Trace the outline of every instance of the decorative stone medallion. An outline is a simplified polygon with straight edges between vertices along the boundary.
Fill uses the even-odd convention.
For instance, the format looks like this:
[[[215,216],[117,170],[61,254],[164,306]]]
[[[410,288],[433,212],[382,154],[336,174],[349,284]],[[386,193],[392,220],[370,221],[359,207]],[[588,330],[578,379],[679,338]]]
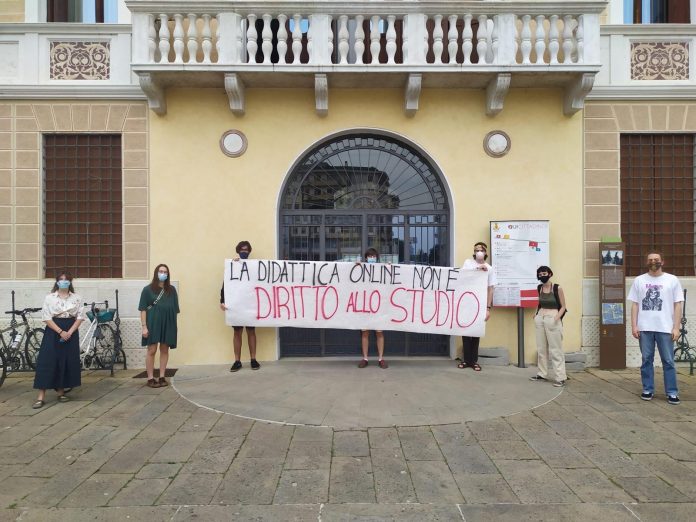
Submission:
[[[99,42],[72,41],[74,42],[50,42],[50,80],[110,80],[110,45],[109,41]]]
[[[689,42],[631,42],[631,80],[689,80]]]
[[[503,130],[495,130],[488,133],[483,140],[484,151],[490,156],[496,158],[501,157],[507,154],[511,147],[511,141],[509,136]]]
[[[247,138],[241,131],[232,129],[225,132],[220,139],[220,146],[223,153],[230,157],[239,157],[247,150]]]

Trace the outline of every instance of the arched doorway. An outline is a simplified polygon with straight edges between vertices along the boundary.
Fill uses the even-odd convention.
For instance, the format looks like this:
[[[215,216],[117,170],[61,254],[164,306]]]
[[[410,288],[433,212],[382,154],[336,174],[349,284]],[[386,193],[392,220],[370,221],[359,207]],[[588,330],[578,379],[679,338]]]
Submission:
[[[373,131],[356,130],[326,139],[305,153],[290,172],[281,196],[279,215],[279,251],[281,259],[320,261],[356,261],[369,246],[377,248],[383,262],[445,266],[450,265],[450,207],[447,193],[440,174],[424,153],[402,139]],[[357,355],[360,351],[360,332],[353,330],[280,328],[280,357],[305,356]],[[449,336],[396,332],[385,332],[386,355],[449,355]]]

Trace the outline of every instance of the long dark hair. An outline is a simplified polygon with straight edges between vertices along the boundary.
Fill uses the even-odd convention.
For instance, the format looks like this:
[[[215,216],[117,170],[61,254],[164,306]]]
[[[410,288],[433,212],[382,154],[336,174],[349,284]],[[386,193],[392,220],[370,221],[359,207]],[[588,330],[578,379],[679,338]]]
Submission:
[[[67,270],[63,270],[56,275],[56,277],[51,293],[55,292],[59,289],[57,284],[61,277],[65,276],[66,279],[70,281],[69,292],[71,293],[75,293],[74,288],[72,284],[73,277],[71,273]]]
[[[160,283],[158,276],[158,273],[161,266],[167,269],[168,277],[163,283],[163,287],[165,294],[170,294],[172,287],[170,283],[171,279],[171,272],[166,264],[160,263],[155,267],[152,280],[150,284],[150,288],[154,293],[158,294],[160,289],[159,285]]]

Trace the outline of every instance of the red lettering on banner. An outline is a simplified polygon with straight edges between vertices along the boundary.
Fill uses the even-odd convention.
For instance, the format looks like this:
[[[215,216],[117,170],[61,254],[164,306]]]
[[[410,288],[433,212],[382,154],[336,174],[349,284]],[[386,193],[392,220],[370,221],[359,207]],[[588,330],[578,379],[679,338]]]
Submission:
[[[272,300],[270,295],[264,288],[260,287],[255,287],[257,302],[257,320],[264,319],[268,318],[271,314],[273,310]],[[260,312],[261,306],[260,296],[260,292],[263,292],[268,302],[268,313],[262,316]]]
[[[282,286],[273,287],[275,296],[274,297],[275,301],[276,309],[274,316],[276,318],[281,318],[281,309],[285,309],[287,312],[287,319],[291,319],[290,310],[288,304],[290,301],[290,293],[286,287]],[[281,303],[281,292],[284,294],[283,299],[284,299]]]
[[[403,323],[408,316],[408,312],[406,308],[396,303],[394,299],[397,292],[403,291],[407,289],[404,288],[395,288],[391,293],[390,297],[390,301],[391,305],[403,311],[404,317],[400,319],[391,318],[391,322],[398,323]]]
[[[456,309],[456,321],[459,327],[466,328],[472,325],[476,320],[479,314],[480,306],[480,301],[473,292],[467,291],[462,293],[457,302]],[[467,296],[471,296],[475,302],[475,308],[476,312],[472,320],[467,324],[461,324],[459,320],[461,305],[462,300]]]
[[[337,311],[339,306],[339,302],[338,293],[335,287],[331,286],[326,287],[322,287],[324,291],[321,301],[321,305],[322,315],[325,321],[326,320],[330,319],[335,315]],[[329,291],[329,290],[333,291],[335,298],[335,306],[332,313],[329,315],[326,314],[326,295]]]

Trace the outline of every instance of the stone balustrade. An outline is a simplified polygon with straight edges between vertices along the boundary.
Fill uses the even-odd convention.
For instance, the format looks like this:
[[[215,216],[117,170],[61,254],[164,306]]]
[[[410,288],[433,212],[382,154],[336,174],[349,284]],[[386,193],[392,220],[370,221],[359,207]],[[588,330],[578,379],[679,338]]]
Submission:
[[[600,65],[599,15],[606,5],[606,0],[446,0],[324,1],[272,0],[238,1],[127,0],[127,4],[132,12],[133,36],[132,65],[151,101],[151,107],[159,112],[165,112],[163,89],[174,83],[171,74],[179,74],[176,85],[187,84],[185,76],[200,71],[223,74],[233,112],[243,112],[243,89],[245,84],[282,86],[278,82],[302,86],[301,75],[315,75],[315,89],[326,92],[330,75],[338,75],[342,86],[360,85],[366,74],[386,72],[405,75],[408,93],[419,92],[423,74],[440,74],[434,81],[454,85],[451,75],[445,82],[443,74],[470,72],[474,75],[461,75],[453,80],[456,85],[479,88],[495,83],[488,99],[500,99],[510,84],[510,74],[522,72],[520,86],[540,85],[529,73],[538,73],[541,84],[556,85],[572,82],[569,88],[585,96]],[[578,100],[566,104],[566,113],[573,113]],[[274,72],[282,72],[275,81],[270,78]],[[392,86],[384,75],[382,86]],[[489,114],[498,112],[491,103]]]

